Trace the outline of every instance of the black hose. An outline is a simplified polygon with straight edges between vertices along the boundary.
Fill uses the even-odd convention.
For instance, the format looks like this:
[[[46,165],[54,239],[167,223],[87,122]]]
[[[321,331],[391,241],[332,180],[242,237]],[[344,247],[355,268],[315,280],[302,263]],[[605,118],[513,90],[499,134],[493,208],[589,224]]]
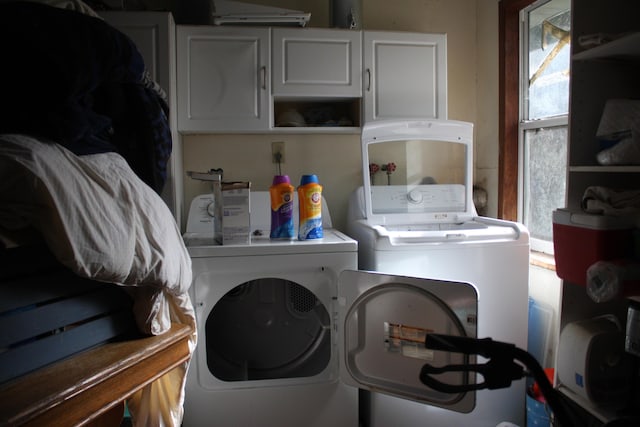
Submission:
[[[558,391],[554,389],[543,369],[535,358],[528,352],[514,346],[514,359],[519,361],[525,365],[538,385],[542,394],[545,398],[555,417],[561,427],[574,427],[575,423],[569,413],[566,406],[559,396]]]

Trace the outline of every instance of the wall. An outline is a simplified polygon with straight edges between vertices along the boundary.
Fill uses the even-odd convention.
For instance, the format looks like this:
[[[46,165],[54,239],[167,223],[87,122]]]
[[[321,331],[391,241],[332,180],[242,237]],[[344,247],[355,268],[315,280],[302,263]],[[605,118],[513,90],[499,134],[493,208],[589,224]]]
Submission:
[[[498,50],[499,36],[499,21],[498,8],[499,0],[478,0],[477,5],[477,38],[476,78],[475,85],[476,89],[475,144],[475,169],[474,182],[488,190],[488,216],[497,217],[499,179],[498,175],[499,141],[498,119],[499,115],[499,104],[498,100],[499,90],[499,54]]]
[[[449,118],[473,122],[475,126],[475,182],[488,190],[488,216],[497,216],[498,164],[498,8],[499,0],[405,0],[398,2],[383,0],[335,0],[355,3],[361,10],[362,27],[366,30],[385,30],[447,33],[448,39],[448,64]],[[296,180],[304,173],[316,173],[320,176],[336,227],[344,230],[348,197],[352,190],[361,184],[362,176],[359,135],[283,135],[271,134],[267,135],[201,135],[184,137],[184,154],[185,170],[205,171],[209,169],[222,167],[228,180],[251,180],[254,190],[266,190],[276,170],[271,161],[271,141],[285,141],[286,161],[283,171]],[[560,296],[560,281],[554,271],[532,264],[529,273],[529,295],[543,306],[551,309],[549,333],[545,341],[546,349],[542,362],[546,367],[553,364],[559,336],[558,311]],[[330,27],[332,0],[245,0],[251,3],[311,12],[310,27]],[[210,191],[206,184],[185,178],[185,201],[187,205],[195,195]],[[144,2],[148,8],[175,9],[177,0],[148,0]],[[195,3],[199,4],[210,0],[190,0],[189,8]]]
[[[363,30],[382,30],[447,33],[448,47],[448,115],[450,119],[474,122],[475,159],[474,182],[489,190],[487,216],[497,216],[498,173],[498,99],[499,79],[498,68],[499,0],[405,0],[398,2],[383,0],[361,0]],[[286,161],[283,171],[296,180],[304,173],[317,173],[323,184],[335,227],[345,230],[348,195],[362,182],[362,173],[359,135],[202,135],[185,137],[185,170],[205,170],[222,167],[228,180],[251,180],[254,190],[267,190],[272,176],[277,172],[271,161],[271,141],[285,141]],[[558,317],[560,281],[554,271],[532,265],[529,271],[529,294],[540,305],[551,309],[545,355],[540,362],[547,366],[553,366],[558,339]],[[330,1],[280,0],[253,0],[254,3],[307,11],[312,13],[311,26],[330,27]],[[197,194],[209,191],[205,184],[187,179],[185,185],[186,202]]]
[[[318,175],[336,228],[344,230],[347,202],[349,195],[362,181],[359,135],[271,135],[206,135],[188,136],[183,140],[185,170],[206,171],[213,168],[223,168],[225,181],[251,181],[252,190],[267,190],[274,175],[278,172],[271,160],[271,141],[285,141],[285,162],[282,166],[282,173],[290,176],[293,184],[297,185],[301,175],[314,173]],[[188,202],[196,195],[210,191],[207,184],[187,178],[185,182],[185,197]]]
[[[534,325],[530,323],[529,328],[531,332],[546,327],[546,337],[544,340],[544,354],[539,362],[545,367],[554,367],[559,338],[560,324],[558,315],[561,297],[562,283],[554,271],[531,263],[529,271],[529,296],[534,300],[543,308],[548,310],[548,318],[544,319],[536,319],[534,315],[533,321],[546,320],[548,324],[540,323]]]
[[[497,211],[498,115],[498,0],[405,0],[399,3],[386,0],[361,0],[363,30],[383,30],[446,33],[448,46],[448,115],[450,119],[467,121],[475,123],[475,182],[487,188],[489,195],[488,216],[495,216]],[[362,173],[359,135],[196,135],[184,137],[184,170],[204,171],[214,168],[224,168],[226,180],[251,180],[253,190],[267,190],[273,176],[277,171],[271,161],[271,141],[284,141],[286,160],[282,172],[288,174],[296,182],[302,173],[316,173],[324,187],[324,193],[329,205],[336,228],[345,230],[348,197],[362,182]],[[311,26],[328,27],[330,14],[329,1],[279,0],[253,0],[252,3],[312,12]],[[193,196],[208,191],[206,185],[187,178],[185,182],[185,203],[189,203]]]

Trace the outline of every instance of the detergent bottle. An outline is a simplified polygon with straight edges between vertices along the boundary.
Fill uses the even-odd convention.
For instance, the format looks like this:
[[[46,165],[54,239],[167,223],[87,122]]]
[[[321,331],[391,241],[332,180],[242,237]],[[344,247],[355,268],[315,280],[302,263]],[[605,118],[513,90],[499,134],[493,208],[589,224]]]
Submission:
[[[294,193],[295,189],[287,175],[275,175],[270,190],[271,212],[271,221],[270,238],[275,239],[290,239],[294,238],[295,234],[293,218],[294,198]]]
[[[298,240],[318,239],[323,237],[322,214],[322,187],[319,183],[317,175],[303,175],[299,186],[297,190],[299,203],[299,225]]]

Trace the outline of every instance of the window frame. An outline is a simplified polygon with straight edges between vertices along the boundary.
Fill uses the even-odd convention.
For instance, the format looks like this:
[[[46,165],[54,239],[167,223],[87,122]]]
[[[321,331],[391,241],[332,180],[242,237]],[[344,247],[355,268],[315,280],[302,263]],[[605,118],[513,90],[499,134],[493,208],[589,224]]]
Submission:
[[[520,11],[537,0],[501,0],[499,6],[499,151],[498,175],[499,180],[498,197],[498,218],[514,221],[518,220],[519,193],[518,189],[521,166],[519,141],[520,103]]]
[[[569,113],[565,114],[529,120],[525,94],[528,88],[524,82],[522,64],[527,62],[529,58],[524,58],[525,53],[520,49],[528,39],[528,29],[523,28],[525,21],[522,17],[526,10],[542,0],[500,0],[500,98],[499,173],[498,218],[522,222],[526,220],[525,204],[528,196],[524,184],[528,170],[525,166],[527,149],[524,145],[524,133],[528,130],[569,125]],[[532,238],[532,251],[538,251],[553,255],[553,242]]]

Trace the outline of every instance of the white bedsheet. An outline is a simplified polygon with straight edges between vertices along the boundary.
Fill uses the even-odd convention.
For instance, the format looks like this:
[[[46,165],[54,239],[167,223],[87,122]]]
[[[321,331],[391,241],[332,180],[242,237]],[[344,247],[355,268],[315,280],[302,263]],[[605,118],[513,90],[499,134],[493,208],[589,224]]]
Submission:
[[[166,205],[157,194],[136,176],[121,156],[111,153],[79,157],[57,144],[42,142],[24,135],[0,135],[0,228],[11,230],[34,227],[42,236],[57,259],[80,276],[125,286],[134,298],[134,312],[140,331],[155,335],[165,332],[174,323],[191,324],[194,332],[190,342],[192,353],[196,344],[194,311],[187,292],[192,280],[191,261],[175,221]],[[135,425],[159,426],[170,425],[180,426],[181,421],[187,363],[156,381],[137,394],[129,403]]]

